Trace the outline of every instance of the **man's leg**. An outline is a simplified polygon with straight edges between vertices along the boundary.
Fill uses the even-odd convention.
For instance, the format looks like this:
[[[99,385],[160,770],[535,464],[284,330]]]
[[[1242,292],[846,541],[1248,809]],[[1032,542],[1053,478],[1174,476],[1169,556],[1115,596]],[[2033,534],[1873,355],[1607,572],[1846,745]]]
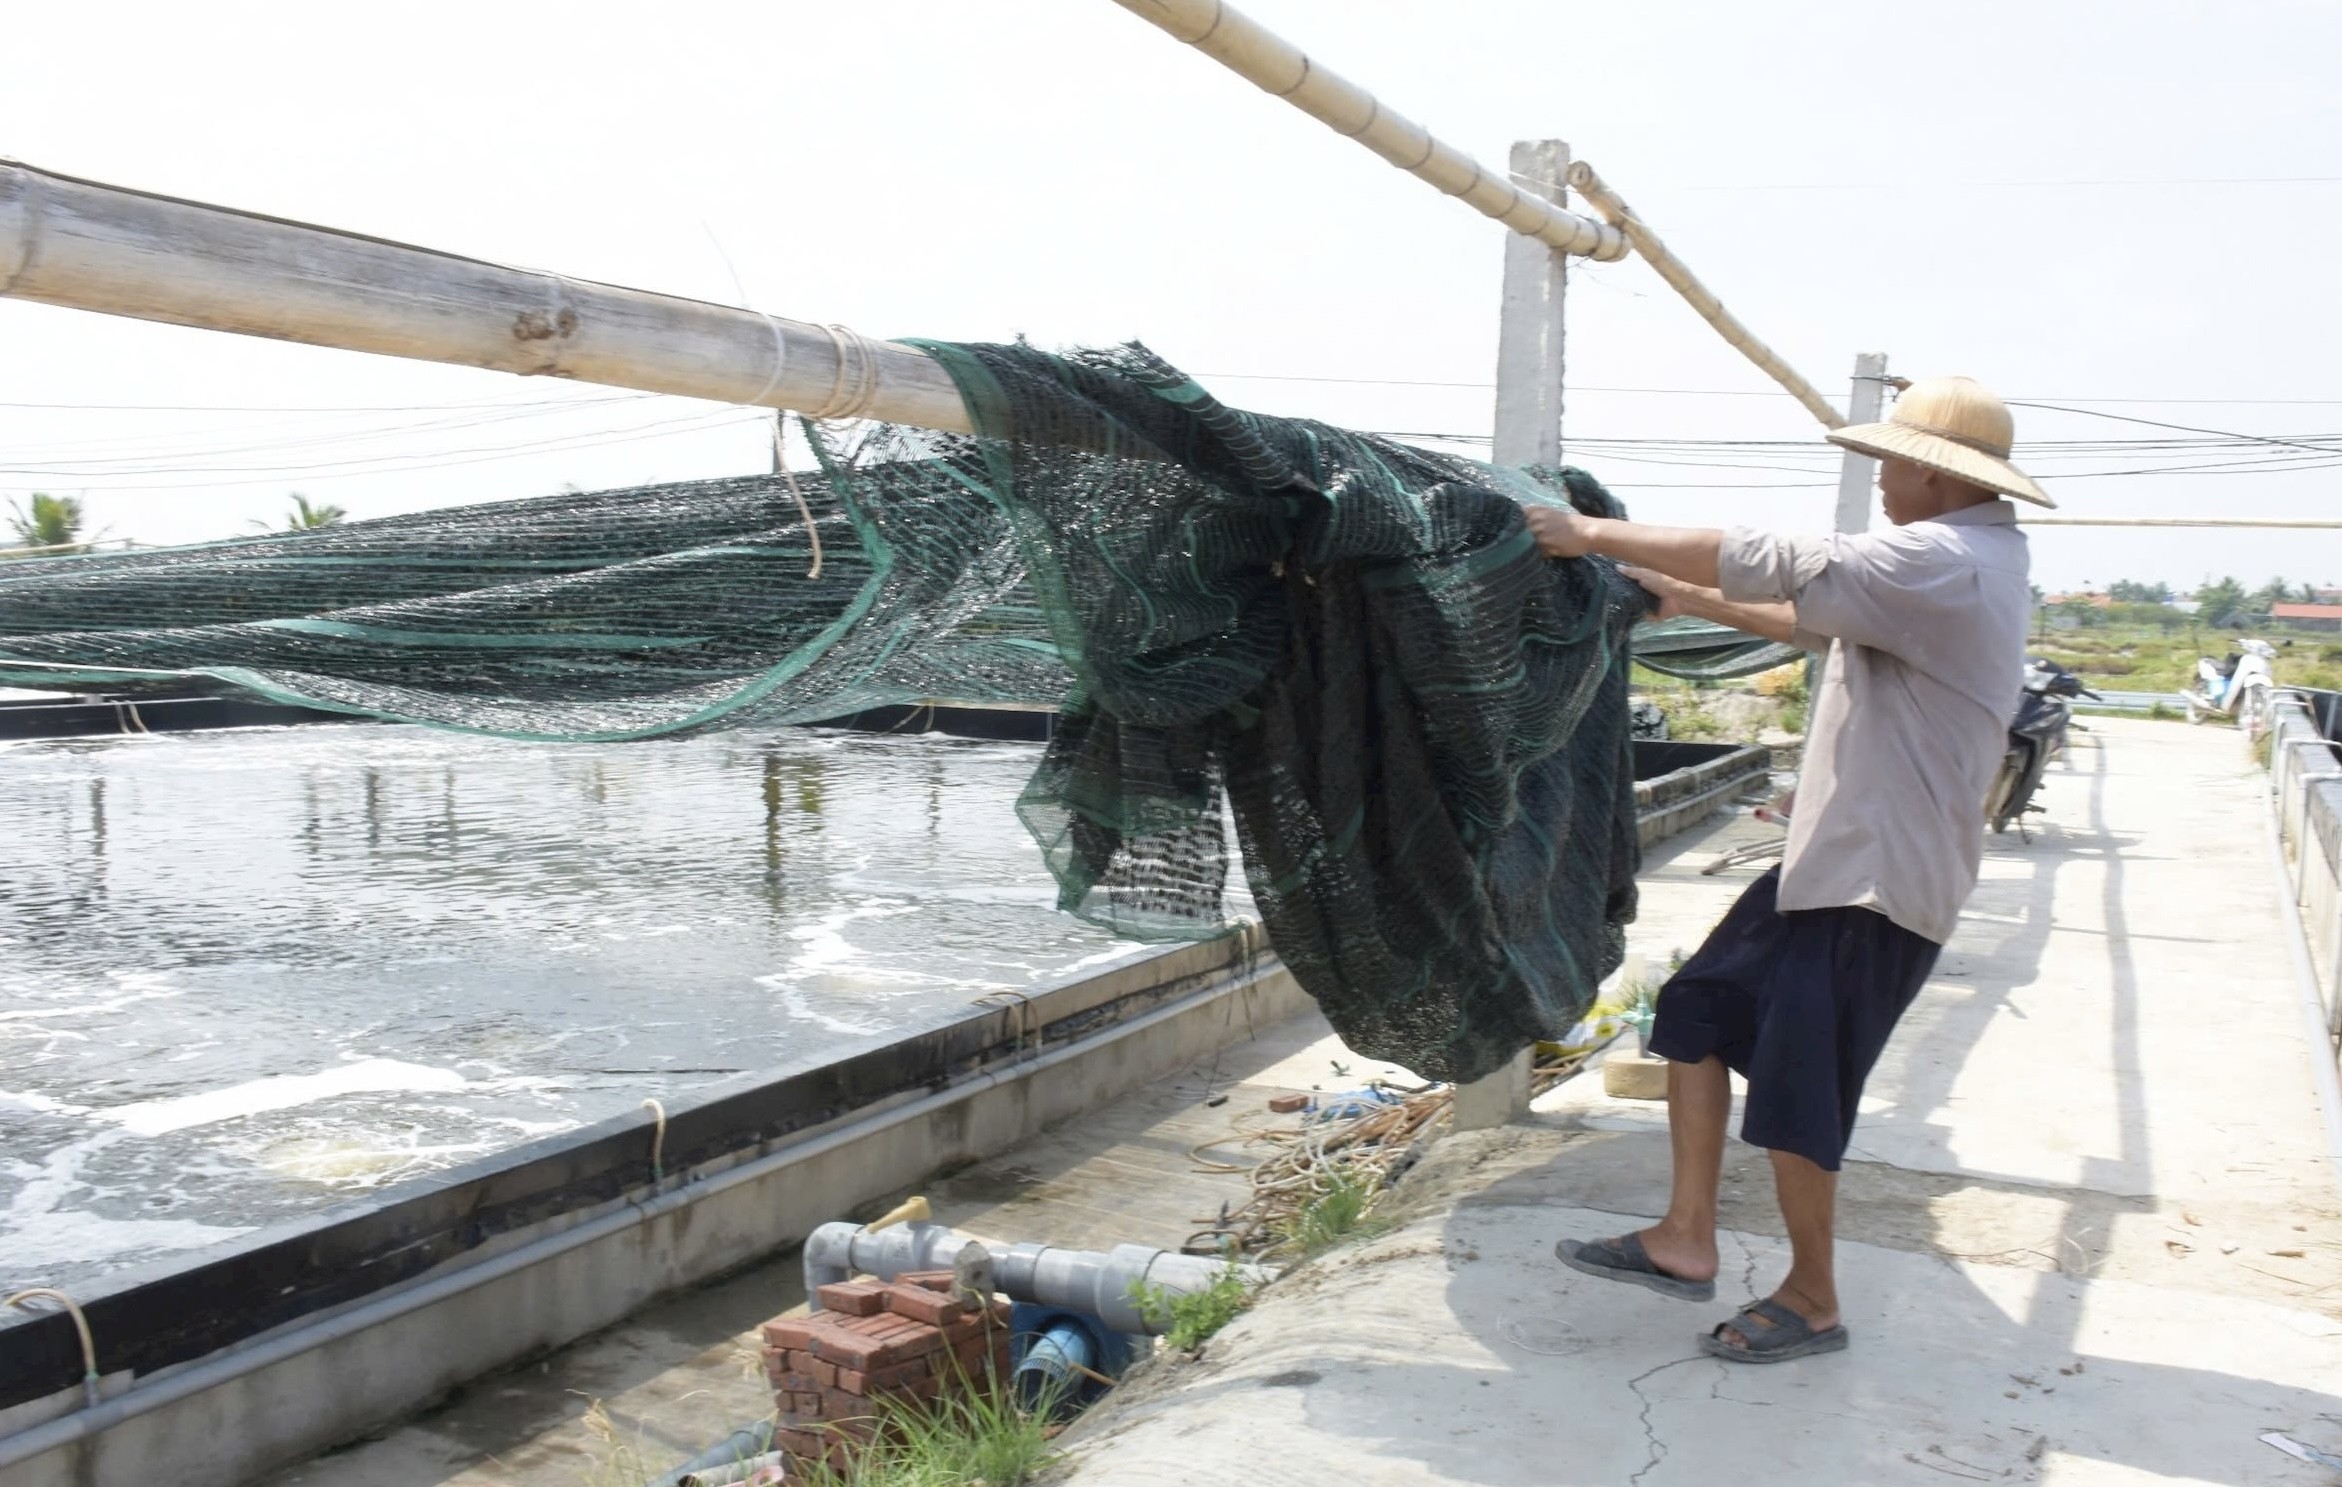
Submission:
[[[1796,1153],[1776,1150],[1769,1152],[1774,1169],[1778,1199],[1792,1247],[1791,1269],[1772,1298],[1804,1318],[1815,1332],[1825,1331],[1841,1322],[1834,1276],[1834,1202],[1839,1175]],[[1726,1339],[1744,1346],[1749,1342],[1737,1328],[1726,1327]]]
[[[1696,1063],[1671,1062],[1668,1067],[1668,1114],[1673,1167],[1670,1204],[1660,1223],[1638,1235],[1651,1261],[1672,1276],[1694,1281],[1713,1279],[1719,1266],[1716,1232],[1720,1168],[1731,1101],[1728,1071],[1720,1059],[1712,1055]]]

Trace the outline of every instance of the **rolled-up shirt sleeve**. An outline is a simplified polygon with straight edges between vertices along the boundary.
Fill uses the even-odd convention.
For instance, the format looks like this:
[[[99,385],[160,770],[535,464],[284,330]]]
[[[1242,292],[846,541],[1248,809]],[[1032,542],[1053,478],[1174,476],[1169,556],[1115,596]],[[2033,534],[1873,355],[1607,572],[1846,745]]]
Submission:
[[[1719,551],[1719,586],[1726,598],[1742,602],[1793,602],[1797,610],[1794,642],[1804,649],[1826,649],[1830,639],[1874,647],[1910,660],[1926,649],[1925,637],[1931,615],[1949,596],[1943,590],[1963,584],[1964,570],[1924,564],[1908,535],[1900,532],[1795,536],[1746,529],[1728,531]]]
[[[1719,552],[1719,588],[1727,600],[1744,603],[1794,601],[1800,590],[1827,566],[1831,558],[1830,539],[1783,534],[1744,527],[1729,529],[1724,535]]]
[[[1719,549],[1719,588],[1726,599],[1741,603],[1795,602],[1808,584],[1828,567],[1833,557],[1832,539],[1784,534],[1745,527],[1727,529]],[[1801,650],[1827,652],[1832,636],[1806,624],[1802,607],[1789,641]]]

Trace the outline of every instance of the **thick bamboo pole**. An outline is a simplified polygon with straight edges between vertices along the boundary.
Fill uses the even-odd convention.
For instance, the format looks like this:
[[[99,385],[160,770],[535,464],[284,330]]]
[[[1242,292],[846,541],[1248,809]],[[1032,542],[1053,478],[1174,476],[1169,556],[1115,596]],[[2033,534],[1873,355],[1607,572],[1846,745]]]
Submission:
[[[1565,253],[1612,262],[1626,255],[1628,241],[1618,229],[1572,213],[1513,183],[1410,120],[1385,108],[1373,95],[1318,64],[1300,50],[1220,0],[1117,0],[1123,7],[1401,168],[1519,233],[1536,238]]]
[[[1636,253],[1649,263],[1729,343],[1793,395],[1827,428],[1845,427],[1847,421],[1816,388],[1749,331],[1688,269],[1589,165],[1580,160],[1571,166],[1570,183],[1626,236]]]
[[[830,416],[863,416],[958,432],[971,428],[956,387],[937,362],[911,348],[746,310],[500,265],[326,228],[118,188],[0,161],[0,295],[116,315],[367,352]]]

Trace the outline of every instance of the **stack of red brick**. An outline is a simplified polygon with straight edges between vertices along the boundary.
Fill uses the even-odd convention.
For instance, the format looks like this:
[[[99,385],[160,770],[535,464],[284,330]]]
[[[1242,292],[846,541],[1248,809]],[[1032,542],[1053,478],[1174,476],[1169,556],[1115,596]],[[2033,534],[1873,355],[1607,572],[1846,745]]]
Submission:
[[[906,1274],[892,1284],[868,1279],[819,1287],[820,1312],[770,1321],[763,1327],[765,1367],[775,1392],[778,1426],[775,1445],[801,1459],[842,1463],[856,1445],[872,1440],[880,1427],[880,1400],[916,1404],[1005,1381],[1010,1371],[1009,1307],[1005,1300],[979,1306],[953,1296],[954,1278],[949,1271]]]

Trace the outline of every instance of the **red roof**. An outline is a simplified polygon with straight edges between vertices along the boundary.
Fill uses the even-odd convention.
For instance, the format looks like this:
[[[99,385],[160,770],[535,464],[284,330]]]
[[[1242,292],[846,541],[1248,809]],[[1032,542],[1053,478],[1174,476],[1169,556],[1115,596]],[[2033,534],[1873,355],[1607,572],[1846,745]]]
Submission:
[[[2272,619],[2325,620],[2342,621],[2342,605],[2302,603],[2275,603],[2270,610]]]

